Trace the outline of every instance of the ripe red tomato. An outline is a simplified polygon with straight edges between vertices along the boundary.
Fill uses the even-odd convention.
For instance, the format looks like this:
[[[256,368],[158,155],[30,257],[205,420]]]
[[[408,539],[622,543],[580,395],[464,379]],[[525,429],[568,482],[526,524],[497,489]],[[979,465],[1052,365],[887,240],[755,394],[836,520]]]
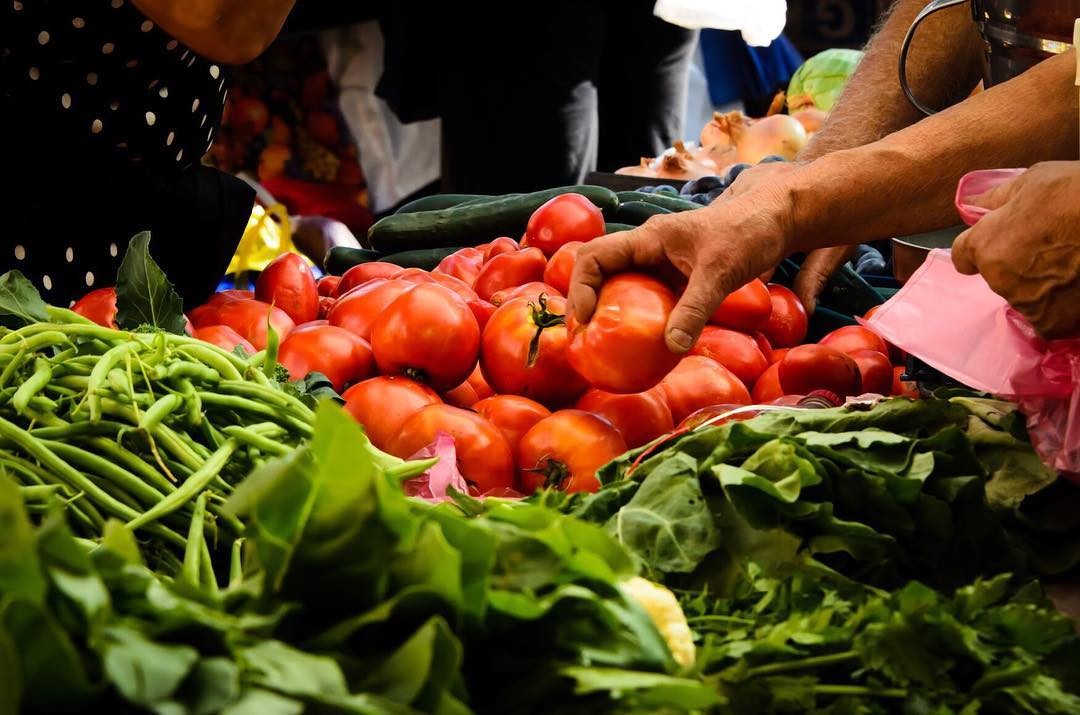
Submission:
[[[887,396],[891,393],[893,382],[893,371],[891,362],[886,355],[875,350],[857,350],[849,356],[856,362],[859,369],[861,381],[861,392],[866,393],[872,393]]]
[[[415,284],[405,281],[381,279],[376,279],[368,283],[352,290],[338,299],[328,315],[329,323],[343,328],[366,340],[370,340],[372,328],[376,319],[399,297],[415,288]]]
[[[776,364],[783,360],[783,359],[787,354],[790,350],[790,348],[781,348],[773,351],[771,360],[769,364]]]
[[[467,302],[478,299],[476,292],[468,285],[463,281],[453,276],[440,273],[431,273],[429,274],[435,283],[450,289]]]
[[[95,290],[83,296],[71,307],[72,311],[88,319],[101,326],[115,329],[117,326],[115,320],[117,312],[115,288],[109,287]]]
[[[642,274],[624,273],[613,277],[604,283],[599,294],[595,312],[587,326],[578,324],[573,315],[567,315],[567,326],[572,337],[568,351],[571,366],[593,386],[608,392],[627,394],[642,392],[654,386],[679,363],[680,357],[667,348],[664,336],[667,320],[676,303],[675,295],[657,279]]]
[[[217,292],[211,296],[204,305],[216,306],[239,300],[249,300],[255,298],[254,291],[246,290],[229,289],[224,291]]]
[[[511,238],[507,237],[500,237],[486,245],[483,252],[482,259],[482,264],[485,264],[496,256],[501,254],[519,251],[522,247],[518,242]]]
[[[534,247],[498,255],[485,263],[476,280],[475,289],[479,298],[490,301],[493,295],[498,291],[532,282],[542,281],[546,260],[542,252]]]
[[[248,341],[231,328],[221,325],[214,325],[195,329],[193,337],[216,346],[229,352],[233,352],[237,346],[241,347],[249,354],[253,354],[257,351]]]
[[[543,280],[564,295],[569,292],[570,280],[579,250],[585,244],[580,241],[572,241],[562,245],[549,260],[545,270]]]
[[[247,340],[259,351],[267,347],[267,320],[277,333],[279,340],[284,340],[295,327],[294,321],[281,309],[256,300],[237,300],[217,306],[213,323],[200,324],[196,323],[196,327],[204,327],[209,324],[225,325],[231,328]]]
[[[634,394],[616,394],[604,392],[594,388],[587,391],[575,404],[576,409],[599,415],[613,424],[624,438],[628,448],[640,447],[673,430],[674,424],[671,412],[662,395],[656,389]]]
[[[330,312],[336,304],[337,300],[336,298],[324,296],[320,296],[319,303],[318,320],[326,320]]]
[[[552,413],[538,402],[516,395],[496,395],[477,402],[473,407],[476,412],[490,421],[501,431],[516,457],[522,437],[538,422]]]
[[[711,423],[709,426],[719,426],[728,422],[748,420],[760,414],[760,410],[749,410],[732,414],[727,414],[744,406],[729,404],[725,405],[716,405],[703,408],[694,412],[681,422],[677,427],[677,431],[692,430],[715,418],[728,415]]]
[[[397,277],[405,270],[399,266],[390,263],[380,262],[370,262],[356,265],[349,269],[341,276],[336,296],[343,296],[352,289],[365,284],[370,281],[379,278],[389,279]]]
[[[399,273],[394,276],[395,279],[410,282],[417,284],[436,284],[438,282],[432,274],[427,271],[420,268],[413,267],[404,269]]]
[[[799,344],[805,339],[808,327],[808,318],[805,308],[794,292],[784,286],[776,284],[768,284],[768,289],[771,305],[771,313],[768,319],[760,328],[774,348],[792,347]]]
[[[776,400],[785,396],[784,390],[781,386],[779,376],[779,361],[772,363],[755,384],[752,393],[752,404],[768,404]]]
[[[476,320],[465,301],[452,291],[442,286],[422,284],[403,294],[381,313],[372,326],[371,343],[379,370],[389,374],[405,374],[428,384],[438,391],[450,389],[465,381],[476,365],[479,352],[481,334]]]
[[[293,380],[301,379],[312,372],[322,373],[329,379],[335,390],[340,393],[346,385],[370,378],[374,372],[374,363],[371,348],[366,341],[341,328],[330,325],[304,326],[294,331],[280,344],[279,361],[288,371]]]
[[[471,288],[475,283],[483,262],[483,251],[473,247],[467,247],[459,250],[443,259],[431,273],[448,275],[460,280]]]
[[[565,298],[554,297],[535,303],[524,298],[515,299],[501,306],[490,319],[483,333],[480,359],[484,377],[496,393],[525,396],[549,406],[561,406],[573,402],[587,387],[586,382],[570,366],[567,355],[568,333],[562,318],[566,304]],[[530,362],[530,349],[536,340],[536,351]]]
[[[767,367],[768,363],[754,338],[739,332],[715,326],[706,326],[690,353],[692,355],[702,355],[713,359],[728,369],[750,389]]]
[[[715,311],[710,319],[710,323],[748,332],[755,330],[762,326],[770,317],[772,306],[768,289],[758,278],[753,280],[729,294]]]
[[[404,421],[388,452],[405,460],[433,443],[438,432],[447,432],[455,441],[459,467],[465,479],[473,483],[482,493],[492,489],[515,486],[515,462],[510,448],[500,430],[488,420],[473,412],[443,404],[435,404],[424,408]]]
[[[468,301],[469,306],[477,320],[479,326],[482,332],[484,330],[490,318],[498,308],[490,302],[477,299]]]
[[[442,398],[445,403],[452,406],[464,409],[470,409],[480,400],[473,386],[467,381],[454,388],[443,393]]]
[[[703,356],[692,355],[683,358],[673,370],[660,382],[659,389],[670,409],[675,423],[680,423],[692,413],[704,407],[721,404],[751,404],[750,393],[742,382],[726,368],[714,360]]]
[[[407,419],[425,407],[440,403],[440,398],[431,388],[402,376],[378,376],[358,383],[349,388],[342,396],[346,403],[344,408],[363,426],[374,447],[386,451]]]
[[[906,368],[902,366],[897,366],[893,368],[893,380],[890,392],[891,395],[907,397],[913,399],[920,399],[921,397],[917,383],[913,381],[904,381],[900,378],[906,373]]]
[[[319,279],[316,284],[318,295],[321,297],[335,297],[339,294],[338,289],[342,280],[340,276],[326,275]]]
[[[475,390],[478,400],[482,400],[494,396],[495,392],[486,381],[483,375],[481,367],[478,363],[466,381]]]
[[[828,346],[848,355],[852,355],[856,352],[862,350],[874,350],[888,356],[888,346],[882,338],[867,328],[857,325],[851,325],[839,328],[828,334],[820,340],[819,344]]]
[[[805,395],[814,390],[822,389],[831,391],[842,397],[859,394],[861,387],[861,380],[858,365],[847,355],[829,346],[809,344],[791,348],[779,365],[779,378],[785,394],[800,394]]]
[[[547,485],[567,492],[595,492],[601,487],[596,475],[597,469],[624,453],[627,448],[623,437],[611,423],[597,415],[579,410],[561,410],[537,422],[522,438],[518,450],[521,484],[525,493],[531,493]]]
[[[188,320],[197,326],[218,325],[217,312],[218,308],[225,304],[241,300],[249,300],[254,299],[254,292],[246,290],[228,290],[215,293],[203,304],[190,311],[187,316]]]
[[[773,363],[773,347],[767,337],[760,331],[756,331],[752,334],[758,346],[758,347],[769,364]]]
[[[552,257],[560,247],[568,243],[576,241],[587,242],[606,233],[605,223],[601,210],[584,196],[572,193],[558,196],[548,201],[533,213],[527,225],[526,236],[529,246],[538,248],[548,257]]]
[[[546,283],[540,282],[531,282],[520,286],[504,289],[497,292],[492,296],[491,301],[494,305],[499,306],[516,298],[523,297],[536,301],[541,294],[547,297],[564,297],[562,293]]]
[[[318,292],[314,277],[308,265],[300,255],[293,253],[285,253],[272,261],[262,272],[256,282],[255,299],[265,303],[272,304],[284,311],[295,323],[300,324],[316,319],[318,314]]]

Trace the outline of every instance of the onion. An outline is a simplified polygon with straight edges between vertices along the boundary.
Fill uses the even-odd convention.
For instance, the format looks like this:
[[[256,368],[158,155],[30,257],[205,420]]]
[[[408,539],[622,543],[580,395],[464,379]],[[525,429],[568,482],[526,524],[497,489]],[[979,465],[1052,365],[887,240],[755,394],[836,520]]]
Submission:
[[[651,165],[652,159],[643,157],[638,165],[620,168],[615,173],[621,175],[626,175],[654,178],[658,175]]]
[[[766,114],[766,116],[771,116],[779,113],[784,109],[786,98],[786,93],[780,90],[774,97]]]
[[[795,118],[804,128],[808,135],[818,131],[826,119],[828,115],[824,112],[816,107],[810,106],[793,113],[791,116]]]
[[[756,121],[746,129],[738,128],[732,134],[737,148],[736,155],[737,162],[755,164],[765,157],[772,155],[780,156],[787,160],[793,160],[807,142],[807,132],[798,120],[788,115],[777,114]]]
[[[704,154],[702,150],[692,145],[693,149],[689,148],[681,141],[677,141],[674,147],[668,149],[659,157],[652,159],[642,158],[640,165],[618,169],[617,174],[647,177],[686,180],[717,174],[718,168],[716,162]]]
[[[703,129],[700,136],[701,146],[711,152],[722,151],[732,148],[734,143],[732,136],[734,126],[748,127],[751,120],[745,115],[738,111],[734,111],[724,114],[714,112],[713,118]]]

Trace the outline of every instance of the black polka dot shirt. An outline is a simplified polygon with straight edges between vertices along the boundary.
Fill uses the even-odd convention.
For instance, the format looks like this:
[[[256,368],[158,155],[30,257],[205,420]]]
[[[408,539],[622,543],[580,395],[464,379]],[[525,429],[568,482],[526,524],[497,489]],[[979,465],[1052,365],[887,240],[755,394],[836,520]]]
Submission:
[[[210,147],[219,127],[229,85],[227,69],[198,55],[156,26],[127,0],[0,0],[0,89],[29,121],[35,116],[60,129],[58,142],[73,142],[124,161],[139,163],[155,169],[182,170],[200,161]]]

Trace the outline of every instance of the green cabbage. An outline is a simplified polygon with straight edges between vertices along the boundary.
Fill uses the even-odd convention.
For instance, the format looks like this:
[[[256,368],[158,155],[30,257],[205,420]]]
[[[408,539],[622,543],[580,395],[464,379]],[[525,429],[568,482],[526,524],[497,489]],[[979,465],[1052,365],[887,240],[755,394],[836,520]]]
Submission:
[[[806,61],[795,73],[790,81],[787,94],[789,110],[793,112],[804,107],[813,106],[826,112],[831,110],[863,56],[862,51],[836,48],[823,51]]]

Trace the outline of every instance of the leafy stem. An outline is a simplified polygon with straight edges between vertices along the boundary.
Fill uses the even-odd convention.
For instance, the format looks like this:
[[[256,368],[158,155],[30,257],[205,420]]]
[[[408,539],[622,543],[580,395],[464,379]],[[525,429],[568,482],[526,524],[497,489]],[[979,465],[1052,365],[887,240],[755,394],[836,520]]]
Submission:
[[[747,676],[751,678],[784,673],[792,671],[826,667],[847,662],[852,660],[856,660],[860,657],[854,649],[840,653],[830,654],[768,664],[750,668],[747,672]]]

